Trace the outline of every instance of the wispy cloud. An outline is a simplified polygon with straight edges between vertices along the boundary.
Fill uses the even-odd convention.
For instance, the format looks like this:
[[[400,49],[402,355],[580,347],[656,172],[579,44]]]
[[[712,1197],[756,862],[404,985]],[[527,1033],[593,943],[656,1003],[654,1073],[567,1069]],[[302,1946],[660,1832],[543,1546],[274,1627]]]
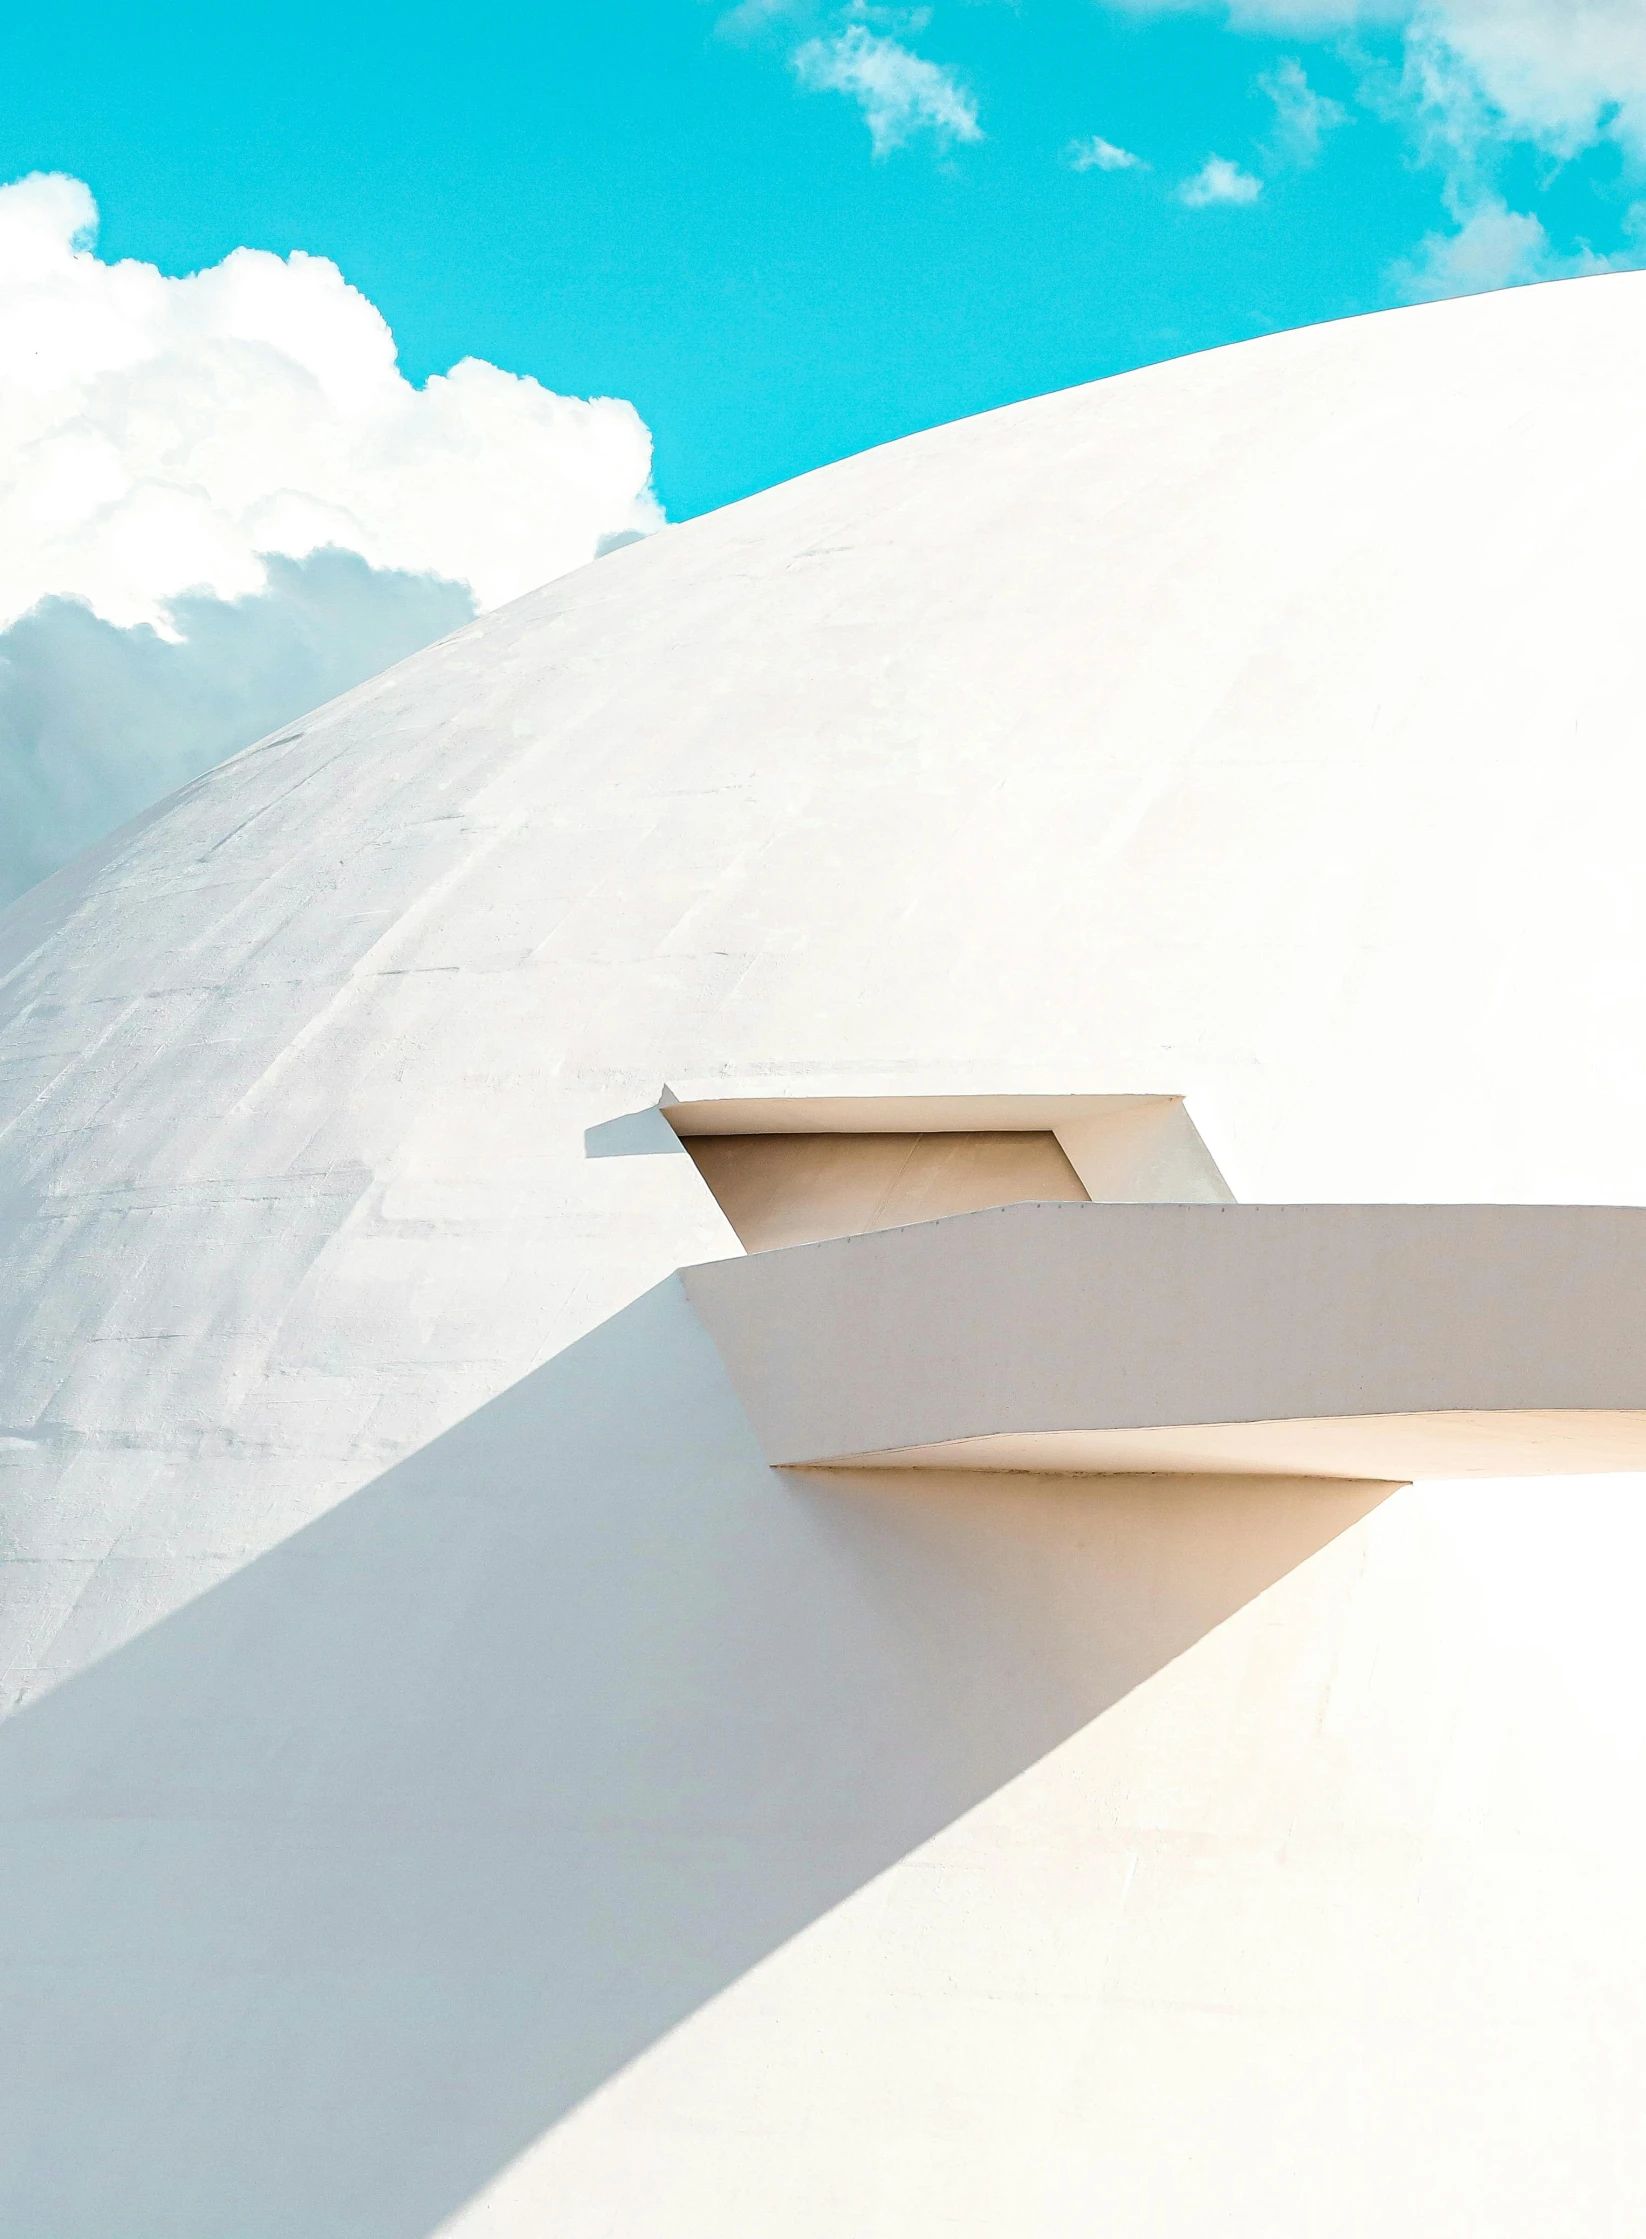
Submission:
[[[1271,152],[1276,161],[1298,168],[1310,168],[1318,161],[1326,135],[1350,122],[1349,111],[1341,103],[1312,89],[1300,61],[1287,57],[1258,79],[1259,88],[1267,95],[1276,110]]]
[[[1064,158],[1069,167],[1078,172],[1096,169],[1108,172],[1150,168],[1140,156],[1098,135],[1071,143],[1065,151]]]
[[[1542,222],[1533,214],[1514,211],[1500,198],[1490,196],[1462,217],[1455,232],[1427,234],[1410,258],[1397,265],[1390,276],[1397,290],[1406,300],[1421,301],[1489,291],[1551,277],[1552,247]]]
[[[1248,205],[1256,201],[1263,191],[1263,181],[1233,161],[1214,153],[1209,156],[1199,172],[1181,183],[1176,190],[1176,199],[1189,208]]]
[[[983,139],[974,98],[952,71],[921,56],[862,21],[853,21],[829,36],[810,39],[793,56],[793,67],[802,85],[811,90],[840,92],[856,101],[869,128],[874,156],[881,158],[919,134],[928,132],[942,145]]]
[[[1414,10],[1416,37],[1447,53],[1458,67],[1457,77],[1471,79],[1503,128],[1515,136],[1529,138],[1557,157],[1567,157],[1605,137],[1646,159],[1646,23],[1639,0],[1435,0]]]
[[[1646,25],[1641,0],[1111,0],[1137,14],[1179,13],[1189,8],[1224,14],[1234,29],[1266,36],[1330,36],[1361,28],[1400,31],[1408,57],[1407,96],[1457,110],[1458,130],[1486,129],[1535,144],[1561,160],[1603,140],[1615,141],[1646,163]]]
[[[752,39],[793,17],[804,6],[804,0],[737,0],[717,18],[715,29],[718,34],[732,40]]]
[[[1397,262],[1388,276],[1393,287],[1407,302],[1448,298],[1540,282],[1636,268],[1646,264],[1646,202],[1633,205],[1625,221],[1626,245],[1611,255],[1599,255],[1585,244],[1569,254],[1557,251],[1537,214],[1514,209],[1499,195],[1485,192],[1472,202],[1455,205],[1456,229],[1427,234],[1410,257]]]

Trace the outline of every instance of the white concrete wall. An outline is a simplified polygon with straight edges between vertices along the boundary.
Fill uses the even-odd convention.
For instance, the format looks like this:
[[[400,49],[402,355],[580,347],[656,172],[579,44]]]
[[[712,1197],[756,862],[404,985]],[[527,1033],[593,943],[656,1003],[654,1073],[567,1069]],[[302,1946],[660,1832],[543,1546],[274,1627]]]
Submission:
[[[444,2231],[453,2239],[667,2232],[675,2239],[936,2233],[1250,2239],[1458,2239],[1629,2239],[1646,2215],[1639,2118],[1646,1949],[1639,1895],[1643,1786],[1638,1483],[1409,1488],[742,1980],[553,2130]]]
[[[1640,609],[1646,280],[1621,276],[1312,331],[1052,399],[877,453],[620,553],[481,623],[215,773],[0,917],[0,1653],[0,1934],[6,1939],[0,2229],[39,2239],[408,2239],[459,2219],[494,2233],[1089,2232],[1633,2233],[1643,2208],[1631,2117],[1646,2078],[1638,1904],[1639,1487],[1402,1493],[1358,1523],[1287,1493],[1255,1540],[1250,1513],[1014,1485],[808,1495],[764,1471],[741,1413],[657,1285],[737,1243],[687,1155],[587,1157],[584,1131],[676,1095],[1182,1094],[1241,1199],[1646,1201]]]
[[[838,2231],[827,2195],[800,2217],[786,2172],[809,2122],[800,2101],[773,2124],[750,2103],[763,2037],[715,2023],[716,1999],[899,1862],[1042,1758],[1372,1507],[1383,1488],[1199,1484],[921,1481],[878,1488],[781,1480],[765,1468],[710,1341],[671,1281],[274,1552],[0,1728],[7,1874],[0,1937],[11,2060],[0,2112],[6,2232],[134,2239],[271,2239],[337,2233],[394,2239],[440,2226],[628,2063],[703,2017],[711,2059],[734,2062],[720,2119],[748,2132],[748,2151],[703,2164],[697,2229]],[[576,2173],[490,2211],[494,2230],[665,2232],[684,2213],[667,2154],[646,2179],[654,2114]],[[830,2069],[856,2046],[808,1996],[787,2023]],[[1028,1892],[1047,1957],[1079,1927],[1085,1874],[1071,1856],[1073,1915]],[[838,2175],[846,2201],[877,2198],[877,2142],[865,2137]],[[989,2153],[1018,2151],[1006,2101]],[[695,2124],[690,2102],[674,2101],[663,2122]]]

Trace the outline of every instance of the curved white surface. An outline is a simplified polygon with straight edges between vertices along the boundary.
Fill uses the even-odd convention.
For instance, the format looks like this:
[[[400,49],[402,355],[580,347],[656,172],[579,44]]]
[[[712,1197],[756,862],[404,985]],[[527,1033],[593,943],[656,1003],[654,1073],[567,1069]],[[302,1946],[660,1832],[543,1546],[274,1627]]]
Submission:
[[[668,1272],[737,1248],[687,1154],[586,1157],[584,1133],[659,1097],[1181,1094],[1241,1200],[1646,1202],[1646,909],[1641,882],[1646,279],[1627,275],[1419,309],[1223,351],[915,438],[623,551],[487,619],[218,770],[0,917],[0,1424],[5,1436],[0,1942],[13,2073],[0,2116],[0,2226],[46,2239],[413,2239],[413,2235],[892,2233],[1634,2233],[1646,2209],[1633,2128],[1646,2070],[1640,1906],[1638,1487],[1241,1491],[1176,1499],[1118,1480],[1084,1507],[988,1479],[888,1489],[775,1480]]]

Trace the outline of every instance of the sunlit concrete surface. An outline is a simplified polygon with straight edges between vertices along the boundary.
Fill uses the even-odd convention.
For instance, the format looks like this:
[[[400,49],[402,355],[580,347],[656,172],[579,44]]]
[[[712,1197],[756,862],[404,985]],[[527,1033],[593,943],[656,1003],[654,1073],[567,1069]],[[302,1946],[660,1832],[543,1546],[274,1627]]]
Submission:
[[[1621,275],[1418,309],[1243,346],[918,436],[619,552],[485,619],[214,772],[0,915],[1,1476],[0,2230],[19,2239],[1002,2239],[1635,2237],[1645,2221],[1646,1969],[1642,1480],[1630,1476],[1471,1484],[776,1468],[678,1273],[743,1249],[667,1111],[734,1104],[847,1102],[993,1100],[977,1133],[1052,1133],[1089,1196],[1368,1206],[1640,1207],[1646,1200],[1646,928],[1642,910],[1646,279]],[[1032,1100],[1147,1097],[1197,1128],[1152,1164],[1082,1148]]]

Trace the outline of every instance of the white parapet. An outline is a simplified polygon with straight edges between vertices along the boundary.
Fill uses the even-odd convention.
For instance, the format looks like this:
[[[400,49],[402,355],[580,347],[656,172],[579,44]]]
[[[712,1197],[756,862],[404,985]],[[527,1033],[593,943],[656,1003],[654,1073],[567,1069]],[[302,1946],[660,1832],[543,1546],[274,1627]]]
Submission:
[[[1050,1202],[1017,1204],[690,1268],[683,1281],[716,1338],[771,1462],[1056,1471],[1221,1471],[1394,1480],[1646,1469],[1646,1210],[1596,1207],[1107,1205]]]

